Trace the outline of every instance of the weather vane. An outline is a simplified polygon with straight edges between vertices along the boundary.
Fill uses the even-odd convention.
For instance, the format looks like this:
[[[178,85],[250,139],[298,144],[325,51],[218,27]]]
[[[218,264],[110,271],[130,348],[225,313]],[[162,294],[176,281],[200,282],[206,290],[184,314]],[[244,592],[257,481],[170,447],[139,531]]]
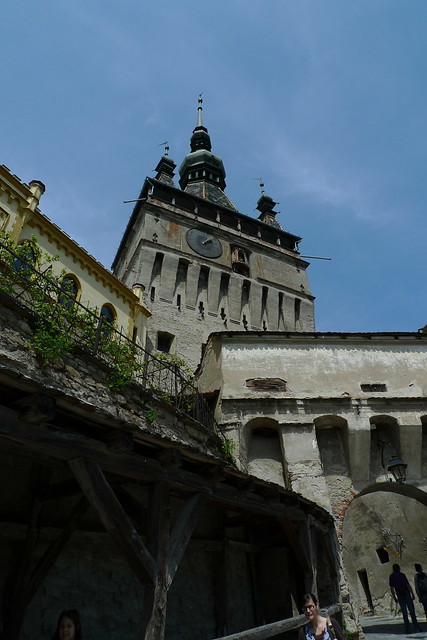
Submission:
[[[164,141],[164,142],[158,144],[158,146],[163,146],[165,147],[165,151],[164,155],[168,155],[169,148],[168,141]]]

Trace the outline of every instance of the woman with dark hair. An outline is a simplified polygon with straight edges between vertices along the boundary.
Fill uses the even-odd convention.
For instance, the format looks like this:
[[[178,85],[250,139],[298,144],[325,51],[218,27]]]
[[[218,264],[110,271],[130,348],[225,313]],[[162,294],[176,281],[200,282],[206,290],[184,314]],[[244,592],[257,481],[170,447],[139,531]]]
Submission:
[[[344,634],[338,622],[334,619],[322,617],[319,612],[317,599],[314,594],[310,593],[303,596],[303,602],[302,609],[307,619],[307,623],[299,629],[299,633],[298,640],[345,640]]]
[[[82,640],[82,636],[80,618],[78,611],[74,609],[63,610],[59,616],[55,633],[52,640]]]

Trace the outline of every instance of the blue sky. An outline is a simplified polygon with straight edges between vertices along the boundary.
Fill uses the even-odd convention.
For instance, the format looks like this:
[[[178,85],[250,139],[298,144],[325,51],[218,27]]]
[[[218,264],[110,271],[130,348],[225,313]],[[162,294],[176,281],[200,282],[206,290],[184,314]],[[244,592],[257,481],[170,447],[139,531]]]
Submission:
[[[162,153],[159,143],[169,140],[170,154],[178,166],[189,149],[189,138],[196,123],[197,95],[203,91],[205,123],[211,135],[213,151],[222,157],[227,173],[227,193],[241,212],[253,216],[260,189],[255,177],[263,177],[267,193],[279,202],[279,220],[285,229],[304,238],[300,248],[303,255],[330,257],[331,261],[312,260],[308,273],[316,303],[316,328],[320,331],[413,331],[427,323],[426,267],[427,141],[426,125],[427,77],[427,0],[178,0],[147,1],[139,0],[3,0],[0,36],[3,63],[1,101],[0,160],[24,181],[41,179],[47,186],[41,210],[109,268],[133,206],[121,202],[137,197],[146,174],[150,176]]]

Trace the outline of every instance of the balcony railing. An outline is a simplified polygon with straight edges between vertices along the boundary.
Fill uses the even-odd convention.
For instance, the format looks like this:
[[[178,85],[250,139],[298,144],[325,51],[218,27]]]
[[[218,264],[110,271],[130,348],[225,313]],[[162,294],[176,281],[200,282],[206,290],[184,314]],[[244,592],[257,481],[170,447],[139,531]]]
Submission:
[[[196,421],[203,431],[221,436],[219,428],[214,418],[212,409],[193,383],[191,376],[187,374],[178,358],[169,355],[149,353],[140,345],[132,341],[123,331],[116,328],[94,309],[82,305],[61,284],[60,278],[52,275],[51,264],[44,270],[39,270],[34,264],[34,254],[30,251],[11,246],[0,240],[0,294],[14,304],[14,308],[30,317],[33,327],[40,323],[53,335],[62,336],[72,349],[91,356],[103,362],[110,371],[113,378],[121,375],[126,384],[134,384],[170,405],[181,415]]]

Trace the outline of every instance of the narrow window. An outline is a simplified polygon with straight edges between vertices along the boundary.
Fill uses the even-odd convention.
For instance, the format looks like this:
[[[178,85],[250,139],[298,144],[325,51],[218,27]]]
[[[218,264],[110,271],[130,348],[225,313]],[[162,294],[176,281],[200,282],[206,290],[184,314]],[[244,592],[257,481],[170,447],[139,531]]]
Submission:
[[[177,297],[177,305],[178,311],[181,311],[181,294],[178,294]]]
[[[175,282],[175,292],[180,291],[185,292],[186,283],[187,279],[188,267],[188,262],[184,261],[185,260],[180,259],[178,263]]]
[[[278,310],[277,329],[281,330],[285,328],[284,313],[284,293],[280,291],[279,290],[278,297]]]
[[[242,288],[242,295],[241,300],[242,308],[243,308],[248,304],[250,295],[250,288],[251,284],[249,281],[245,280],[243,283]]]
[[[152,286],[150,290],[150,300],[153,302],[155,299],[155,287]]]
[[[220,299],[225,298],[228,296],[230,277],[230,275],[225,273],[221,273],[220,288]]]
[[[294,311],[295,323],[299,322],[300,318],[301,302],[301,300],[297,298],[295,298],[294,305]]]
[[[209,268],[205,266],[201,266],[199,274],[198,284],[198,288],[197,292],[199,296],[201,294],[203,293],[207,293],[208,289],[209,272]]]
[[[153,282],[158,279],[160,278],[161,274],[162,266],[163,262],[164,254],[160,253],[156,253],[155,259],[153,265],[151,277],[151,282]]]
[[[264,286],[262,288],[261,311],[262,315],[266,312],[267,307],[268,291],[268,287]]]

